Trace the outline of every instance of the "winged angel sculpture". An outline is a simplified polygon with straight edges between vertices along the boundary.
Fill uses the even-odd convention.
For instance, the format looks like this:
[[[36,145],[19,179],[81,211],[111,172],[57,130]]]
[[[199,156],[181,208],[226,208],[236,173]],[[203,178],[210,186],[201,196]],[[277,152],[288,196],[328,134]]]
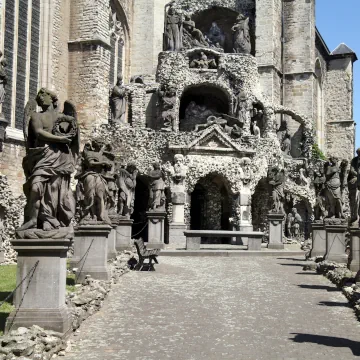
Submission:
[[[35,100],[30,100],[25,107],[24,122],[24,133],[26,145],[26,155],[23,161],[23,167],[26,178],[24,190],[27,200],[24,216],[24,224],[17,231],[17,238],[66,238],[72,233],[70,224],[75,212],[75,200],[70,187],[70,178],[75,169],[76,159],[79,152],[79,131],[75,106],[69,101],[65,101],[63,114],[58,111],[58,96],[46,88],[41,88]],[[37,105],[41,108],[41,112],[36,111]]]

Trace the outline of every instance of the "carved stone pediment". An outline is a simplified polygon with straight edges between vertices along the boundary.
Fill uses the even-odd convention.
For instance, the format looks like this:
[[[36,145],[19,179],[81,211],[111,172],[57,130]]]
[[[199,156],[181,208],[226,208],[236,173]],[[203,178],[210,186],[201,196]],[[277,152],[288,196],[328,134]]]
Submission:
[[[200,137],[195,140],[187,145],[173,145],[169,144],[169,148],[174,151],[184,153],[185,155],[198,154],[218,155],[221,156],[227,155],[241,157],[254,155],[255,151],[245,149],[241,149],[239,145],[233,142],[231,138],[226,134],[216,125],[214,125],[205,130]]]

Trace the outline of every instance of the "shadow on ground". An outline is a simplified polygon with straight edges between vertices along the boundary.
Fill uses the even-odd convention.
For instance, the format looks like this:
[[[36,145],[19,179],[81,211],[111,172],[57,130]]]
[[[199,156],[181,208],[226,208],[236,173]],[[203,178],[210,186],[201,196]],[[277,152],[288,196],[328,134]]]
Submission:
[[[338,337],[326,336],[310,334],[293,333],[290,335],[295,335],[294,338],[289,339],[297,343],[313,343],[326,346],[333,347],[339,347],[348,348],[352,351],[354,356],[360,356],[360,343],[355,341],[349,340],[345,338]]]
[[[326,301],[322,301],[317,304],[321,306],[338,307],[350,307],[349,303],[341,302]]]
[[[329,292],[332,292],[339,291],[339,289],[335,287],[322,285],[315,285],[301,284],[296,286],[304,289],[321,290],[325,290]]]

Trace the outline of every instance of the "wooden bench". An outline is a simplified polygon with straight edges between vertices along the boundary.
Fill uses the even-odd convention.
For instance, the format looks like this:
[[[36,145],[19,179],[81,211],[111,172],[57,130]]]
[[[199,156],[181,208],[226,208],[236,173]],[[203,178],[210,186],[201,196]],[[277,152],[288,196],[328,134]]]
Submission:
[[[157,257],[159,254],[161,249],[157,249],[147,250],[145,245],[142,239],[138,239],[140,240],[135,240],[135,247],[136,247],[139,259],[139,262],[137,266],[138,270],[140,271],[143,269],[144,265],[144,260],[148,258],[148,264],[149,270],[153,269],[153,260],[157,265],[158,263]]]
[[[200,250],[201,238],[204,237],[211,237],[222,238],[226,237],[233,238],[241,238],[244,242],[247,241],[248,245],[248,250],[256,251],[260,251],[261,249],[262,240],[264,236],[264,232],[236,231],[210,230],[188,230],[183,232],[186,237],[186,250]]]

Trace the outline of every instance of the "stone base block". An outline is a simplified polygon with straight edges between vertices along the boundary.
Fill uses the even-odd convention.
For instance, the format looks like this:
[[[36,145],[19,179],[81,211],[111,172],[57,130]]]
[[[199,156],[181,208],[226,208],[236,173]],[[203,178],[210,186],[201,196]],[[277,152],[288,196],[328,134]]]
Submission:
[[[166,248],[177,249],[175,248],[185,249],[186,247],[186,238],[184,234],[184,232],[187,228],[188,227],[184,224],[176,224],[172,223],[171,225],[170,223],[169,236],[169,243],[166,247]]]
[[[186,237],[186,250],[200,250],[201,238],[202,237]]]
[[[129,219],[120,219],[116,228],[116,250],[118,251],[131,250],[132,246],[131,241],[133,220]]]
[[[345,252],[346,250],[346,244],[345,246],[347,226],[345,225],[325,225],[326,233],[326,252],[325,259],[329,261],[333,261],[335,262],[347,264],[348,260],[348,257]]]
[[[277,250],[283,250],[285,248],[284,244],[279,244],[281,243],[275,244],[270,244],[269,242],[268,247],[268,249]]]
[[[350,228],[350,239],[351,237],[350,246],[351,253],[350,257],[351,261],[349,265],[349,269],[354,272],[359,272],[360,270],[360,229],[358,228]]]
[[[15,310],[11,314],[7,321],[6,329],[11,330],[20,327],[30,327],[37,324],[47,330],[52,330],[64,333],[70,329],[70,319],[68,311],[65,304],[66,284],[66,268],[67,252],[71,244],[71,239],[16,239],[12,241],[13,249],[18,252],[17,266],[17,289],[15,295]]]
[[[248,250],[251,251],[261,251],[262,239],[263,238],[257,238],[249,237],[248,240]]]
[[[116,241],[116,229],[117,225],[112,225],[112,228],[108,237],[108,260],[112,260],[116,258],[117,254],[116,247],[115,249]]]
[[[326,252],[326,234],[325,225],[322,223],[312,223],[311,225],[312,237],[312,248],[310,253],[310,257],[313,258],[320,256],[325,256]]]
[[[79,248],[78,252],[80,255],[80,261],[77,267],[76,277],[77,283],[82,283],[86,276],[87,275],[91,275],[94,280],[110,280],[110,274],[107,267],[108,253],[108,237],[112,229],[110,225],[80,225],[75,230],[75,243]]]
[[[7,319],[5,332],[8,332],[12,330],[15,330],[20,327],[30,327],[36,325],[48,330],[56,331],[61,333],[65,333],[69,331],[71,327],[71,316],[69,311],[66,306],[64,306],[58,309],[24,309],[14,310]]]

